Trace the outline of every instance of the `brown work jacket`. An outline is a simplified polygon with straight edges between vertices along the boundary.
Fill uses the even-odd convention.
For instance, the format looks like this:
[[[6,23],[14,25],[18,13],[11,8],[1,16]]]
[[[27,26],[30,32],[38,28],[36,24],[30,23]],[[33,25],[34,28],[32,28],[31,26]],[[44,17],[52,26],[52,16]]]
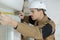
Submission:
[[[54,34],[52,34],[52,35],[50,34],[50,35],[48,35],[47,37],[44,38],[43,35],[45,29],[44,29],[45,26],[45,28],[49,26],[47,24],[49,24],[52,27],[52,32],[51,33],[53,33],[55,31],[55,23],[50,19],[47,16],[44,16],[42,20],[38,21],[36,20],[33,26],[27,24],[29,24],[29,17],[25,16],[24,21],[23,23],[18,23],[18,26],[16,30],[19,32],[24,36],[24,39],[25,37],[28,37],[28,38],[34,38],[35,40],[56,40],[54,39],[55,37],[54,37]],[[44,30],[41,29],[44,29]],[[47,26],[46,25],[47,25]],[[46,31],[47,31],[47,30]],[[48,32],[47,32],[48,33]]]

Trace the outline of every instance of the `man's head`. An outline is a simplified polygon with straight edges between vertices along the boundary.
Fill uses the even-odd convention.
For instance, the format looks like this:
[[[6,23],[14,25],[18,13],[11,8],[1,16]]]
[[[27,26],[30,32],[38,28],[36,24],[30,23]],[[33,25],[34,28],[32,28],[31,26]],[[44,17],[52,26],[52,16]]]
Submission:
[[[28,9],[29,8],[31,12],[31,16],[33,20],[41,20],[45,14],[46,9],[46,5],[45,7],[44,3],[38,1],[34,1],[29,5]]]

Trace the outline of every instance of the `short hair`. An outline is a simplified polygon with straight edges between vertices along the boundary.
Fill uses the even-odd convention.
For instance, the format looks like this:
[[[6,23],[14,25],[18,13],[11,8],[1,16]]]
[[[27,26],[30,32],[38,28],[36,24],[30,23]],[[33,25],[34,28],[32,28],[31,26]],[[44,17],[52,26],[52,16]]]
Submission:
[[[45,16],[46,16],[45,11],[47,10],[43,9],[37,9],[37,11],[38,11],[42,10],[44,15]]]

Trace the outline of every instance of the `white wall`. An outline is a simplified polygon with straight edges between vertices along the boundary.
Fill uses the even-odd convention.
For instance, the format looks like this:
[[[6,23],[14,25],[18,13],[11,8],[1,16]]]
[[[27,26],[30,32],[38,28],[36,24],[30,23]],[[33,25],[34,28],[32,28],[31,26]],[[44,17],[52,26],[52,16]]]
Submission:
[[[21,40],[20,37],[21,39],[20,33],[16,31],[11,27],[7,26],[9,25],[3,25],[5,26],[0,25],[0,40]]]
[[[17,1],[17,0],[0,0],[0,4],[4,5],[4,6],[6,6],[7,8],[10,8],[14,10],[21,11],[23,7],[24,0],[19,0]],[[1,5],[0,5],[1,6]]]

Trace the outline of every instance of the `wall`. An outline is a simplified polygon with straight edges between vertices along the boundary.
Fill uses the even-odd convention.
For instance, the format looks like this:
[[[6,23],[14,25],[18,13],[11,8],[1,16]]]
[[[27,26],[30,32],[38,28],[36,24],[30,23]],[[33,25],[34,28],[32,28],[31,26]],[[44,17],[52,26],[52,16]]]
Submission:
[[[0,25],[0,40],[21,40],[20,37],[21,39],[20,33],[15,30],[10,26],[10,27],[7,25],[2,25],[4,26]]]

